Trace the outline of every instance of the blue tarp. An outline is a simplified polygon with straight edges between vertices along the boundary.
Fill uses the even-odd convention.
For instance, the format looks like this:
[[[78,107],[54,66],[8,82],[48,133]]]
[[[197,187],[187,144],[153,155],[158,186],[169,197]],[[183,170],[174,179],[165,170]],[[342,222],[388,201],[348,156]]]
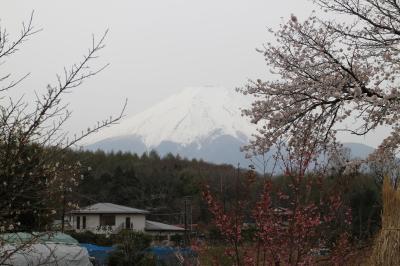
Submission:
[[[92,244],[86,243],[81,243],[80,246],[85,247],[88,251],[90,257],[94,257],[96,261],[96,265],[107,265],[108,259],[110,255],[110,253],[114,251],[115,249],[114,247],[100,246]]]
[[[159,247],[155,246],[145,250],[145,253],[151,254],[155,257],[157,266],[169,266],[184,265],[183,261],[187,264],[192,265],[196,265],[197,259],[197,254],[192,249],[188,248]],[[98,246],[93,244],[84,243],[80,245],[88,250],[89,256],[94,257],[97,265],[107,265],[108,260],[110,253],[114,251],[115,247]]]

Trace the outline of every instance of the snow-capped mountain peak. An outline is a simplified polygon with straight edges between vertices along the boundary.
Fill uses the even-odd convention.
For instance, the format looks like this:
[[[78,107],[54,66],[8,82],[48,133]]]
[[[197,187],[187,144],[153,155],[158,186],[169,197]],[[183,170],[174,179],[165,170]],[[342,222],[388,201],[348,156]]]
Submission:
[[[248,118],[241,115],[241,109],[249,106],[251,100],[233,90],[217,87],[196,87],[186,89],[177,94],[173,95],[150,108],[140,113],[121,120],[120,124],[114,125],[101,131],[92,137],[91,144],[85,146],[87,150],[120,151],[142,154],[151,150],[156,150],[161,157],[169,153],[177,154],[190,159],[196,158],[215,163],[228,163],[236,166],[239,162],[243,168],[255,162],[247,159],[241,149],[248,141],[256,131],[255,126],[249,122]],[[354,155],[361,158],[373,149],[359,144],[349,144]],[[267,156],[273,155],[272,151]]]
[[[131,136],[139,137],[146,147],[149,149],[156,147],[165,141],[177,143],[184,146],[195,143],[200,146],[203,140],[217,137],[223,135],[231,136],[243,142],[247,141],[255,131],[254,126],[250,124],[249,120],[241,115],[241,109],[249,106],[249,100],[244,96],[235,91],[220,87],[207,86],[205,87],[197,87],[187,88],[177,94],[173,95],[150,108],[140,113],[124,119],[118,124],[96,134],[95,139],[100,140],[104,139]]]

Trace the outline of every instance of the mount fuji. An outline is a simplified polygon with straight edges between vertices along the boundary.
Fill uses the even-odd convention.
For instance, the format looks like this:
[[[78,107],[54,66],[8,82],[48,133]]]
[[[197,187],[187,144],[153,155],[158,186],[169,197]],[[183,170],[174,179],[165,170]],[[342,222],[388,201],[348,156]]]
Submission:
[[[194,158],[216,163],[225,163],[235,165],[239,162],[242,167],[247,167],[252,162],[245,158],[245,153],[241,151],[241,147],[245,145],[256,131],[256,125],[252,124],[247,117],[242,116],[241,109],[249,107],[251,103],[251,99],[234,91],[221,87],[208,86],[188,88],[177,94],[173,95],[141,113],[122,119],[120,123],[105,129],[92,136],[89,144],[84,147],[88,150],[102,150],[108,152],[115,151],[130,152],[140,154],[153,150],[157,151],[159,155],[163,156],[169,153],[177,154],[190,159]],[[357,143],[344,143],[344,147],[350,150],[351,157],[364,158],[375,149],[366,145]]]
[[[90,140],[91,144],[85,146],[86,149],[95,150],[132,152],[139,154],[152,150],[156,151],[162,156],[168,153],[178,154],[184,157],[202,159],[210,162],[235,164],[239,163],[246,168],[249,162],[240,148],[245,145],[255,132],[255,125],[250,123],[249,119],[241,114],[242,109],[250,106],[250,99],[233,90],[220,87],[207,86],[209,87],[195,87],[185,89],[179,93],[171,96],[152,107],[142,112],[122,120],[119,124],[114,125],[99,132]]]

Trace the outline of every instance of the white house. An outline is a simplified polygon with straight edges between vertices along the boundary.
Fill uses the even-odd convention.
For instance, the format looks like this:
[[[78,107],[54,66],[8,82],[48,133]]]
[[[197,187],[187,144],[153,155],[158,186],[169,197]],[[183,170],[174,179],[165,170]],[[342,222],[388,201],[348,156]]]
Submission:
[[[153,221],[146,220],[146,216],[149,212],[148,211],[110,203],[97,203],[71,212],[71,217],[70,222],[74,230],[78,232],[90,231],[94,233],[104,234],[105,233],[117,233],[123,229],[127,229],[146,232],[154,236],[163,237],[167,240],[169,240],[171,235],[184,233],[185,229],[175,226]]]
[[[130,229],[138,231],[145,231],[145,216],[148,212],[148,211],[115,204],[109,203],[97,203],[71,212],[71,223],[75,231],[90,231],[94,233],[116,233],[123,229]]]

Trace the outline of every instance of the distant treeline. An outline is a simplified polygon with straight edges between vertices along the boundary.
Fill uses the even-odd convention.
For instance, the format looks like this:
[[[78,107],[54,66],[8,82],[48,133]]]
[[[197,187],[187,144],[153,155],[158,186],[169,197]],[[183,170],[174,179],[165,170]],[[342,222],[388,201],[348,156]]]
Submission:
[[[183,220],[186,200],[188,221],[206,227],[211,218],[201,194],[204,185],[209,185],[211,189],[220,199],[224,206],[228,208],[240,197],[245,197],[249,200],[256,201],[261,194],[264,180],[262,176],[256,174],[249,192],[242,189],[245,185],[247,169],[238,169],[230,165],[217,165],[194,159],[190,160],[171,154],[161,157],[154,151],[140,155],[120,152],[113,153],[82,151],[74,151],[73,155],[83,166],[82,179],[76,190],[67,195],[70,199],[77,200],[80,206],[84,206],[98,202],[109,202],[149,210],[151,213],[149,218],[172,224],[182,224]],[[355,238],[364,239],[372,236],[379,227],[381,206],[380,193],[380,184],[371,176],[363,174],[348,176],[326,176],[323,180],[324,191],[340,190],[345,202],[352,208],[353,226],[353,234]],[[273,177],[275,191],[287,189],[288,182],[284,176]],[[313,189],[315,199],[320,191]]]
[[[208,220],[207,208],[201,198],[201,190],[203,185],[208,184],[223,190],[227,199],[233,197],[232,184],[237,176],[237,169],[230,165],[216,165],[195,159],[191,160],[185,159],[177,155],[168,154],[162,158],[154,151],[140,155],[128,153],[105,153],[101,151],[93,152],[86,151],[82,152],[75,152],[76,159],[84,166],[83,179],[76,191],[72,193],[73,197],[79,200],[81,206],[98,202],[108,202],[151,210],[151,216],[157,220],[175,224],[183,223],[185,199],[187,203],[187,213],[194,223]]]

